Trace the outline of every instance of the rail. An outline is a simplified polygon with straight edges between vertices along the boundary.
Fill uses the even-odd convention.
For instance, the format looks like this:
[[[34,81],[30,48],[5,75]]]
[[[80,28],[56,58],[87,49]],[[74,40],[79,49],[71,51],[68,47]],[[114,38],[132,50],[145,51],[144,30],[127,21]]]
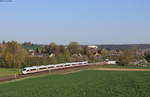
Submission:
[[[71,69],[69,68],[74,68],[87,67],[88,66],[89,67],[90,66],[103,65],[105,64],[103,62],[99,62],[97,63],[90,63],[86,65],[84,65],[73,67],[60,68],[58,69],[52,70],[48,70],[40,72],[33,73],[24,75],[20,74],[11,75],[3,77],[0,77],[0,82],[10,81],[23,78],[34,76],[39,75],[45,74],[49,74],[51,72],[49,71],[53,72],[57,72],[62,70]]]

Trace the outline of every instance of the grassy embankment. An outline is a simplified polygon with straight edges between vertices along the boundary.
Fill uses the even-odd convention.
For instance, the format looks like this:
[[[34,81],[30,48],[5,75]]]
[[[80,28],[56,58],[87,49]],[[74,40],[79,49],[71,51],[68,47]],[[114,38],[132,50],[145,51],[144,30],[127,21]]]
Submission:
[[[16,69],[12,68],[0,68],[0,77],[12,75],[18,74],[19,73],[19,69],[14,68]]]

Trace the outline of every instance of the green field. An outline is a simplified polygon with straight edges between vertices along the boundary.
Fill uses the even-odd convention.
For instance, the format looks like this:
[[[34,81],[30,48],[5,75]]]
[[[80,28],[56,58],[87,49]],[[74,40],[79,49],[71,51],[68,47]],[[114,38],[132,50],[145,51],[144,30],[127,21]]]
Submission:
[[[89,69],[98,68],[135,68],[138,69],[136,68],[141,69],[150,69],[150,67],[144,67],[130,66],[126,66],[112,65],[101,65],[103,66],[99,65],[97,66],[88,67],[76,68],[70,69],[68,70],[70,71],[81,70]],[[9,76],[9,75],[13,75],[21,73],[19,69],[13,68],[0,68],[0,77]],[[69,71],[67,70],[64,71]]]
[[[49,75],[41,77],[33,78],[7,83],[0,84],[0,97],[150,97],[150,72],[129,72],[109,71],[97,71],[88,70],[84,71],[61,75]]]
[[[96,67],[107,68],[126,68],[139,69],[150,69],[150,66],[145,67],[141,66],[128,65],[123,66],[119,65],[101,65]]]
[[[0,68],[0,77],[12,75],[17,74],[19,73],[19,69],[6,68]]]

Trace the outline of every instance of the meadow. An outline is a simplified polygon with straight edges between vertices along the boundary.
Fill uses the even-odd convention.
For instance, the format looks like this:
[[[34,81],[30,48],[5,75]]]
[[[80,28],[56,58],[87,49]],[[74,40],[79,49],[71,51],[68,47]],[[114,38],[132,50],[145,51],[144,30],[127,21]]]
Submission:
[[[150,69],[150,66],[148,67],[132,66],[134,65],[128,66],[114,65],[98,65],[96,66],[85,67],[79,68],[74,68],[68,70],[71,71],[80,70],[90,69],[99,68],[126,68],[139,69]],[[19,74],[21,73],[21,69],[15,68],[0,68],[0,78],[3,77],[12,75]],[[67,70],[64,71],[69,71]]]
[[[150,72],[136,72],[130,71],[126,72],[114,71],[100,71],[90,70],[87,70],[83,71],[72,73],[60,75],[61,74],[48,75],[40,77],[30,78],[22,80],[14,81],[16,82],[2,83],[0,85],[0,97],[150,97]]]
[[[0,68],[0,77],[6,76],[13,75],[20,73],[19,69],[13,68]]]

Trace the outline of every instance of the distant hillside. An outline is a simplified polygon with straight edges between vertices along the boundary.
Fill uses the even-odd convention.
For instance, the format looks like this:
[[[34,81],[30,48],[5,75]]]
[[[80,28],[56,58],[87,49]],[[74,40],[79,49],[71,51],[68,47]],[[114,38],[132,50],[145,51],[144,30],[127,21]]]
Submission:
[[[150,44],[127,44],[115,45],[112,44],[108,45],[96,45],[100,48],[106,48],[114,50],[112,49],[116,50],[117,49],[128,49],[132,47],[133,46],[135,46],[139,48],[140,49],[150,49]]]

